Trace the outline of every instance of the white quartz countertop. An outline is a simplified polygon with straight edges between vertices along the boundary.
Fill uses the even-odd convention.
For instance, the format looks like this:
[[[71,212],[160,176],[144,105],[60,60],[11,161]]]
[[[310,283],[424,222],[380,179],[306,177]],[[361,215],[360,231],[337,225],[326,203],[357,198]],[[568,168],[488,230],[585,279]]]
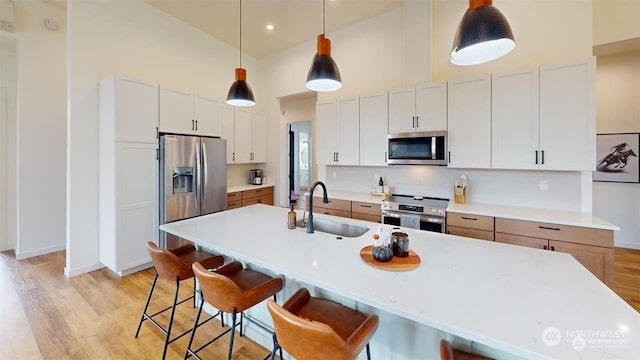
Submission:
[[[328,189],[328,197],[334,199],[363,202],[369,203],[380,204],[382,200],[388,197],[388,195],[374,195],[370,193],[360,193],[356,192],[340,191],[332,190]],[[314,198],[321,197],[323,196],[323,190],[319,187],[314,190]],[[308,191],[303,195],[309,196]]]
[[[361,237],[337,240],[335,235],[319,232],[308,234],[301,228],[287,230],[287,209],[259,204],[162,225],[161,229],[228,256],[269,269],[285,276],[452,334],[529,359],[637,359],[640,352],[640,315],[568,254],[547,251],[411,229],[403,229],[409,234],[411,248],[422,258],[418,269],[404,272],[384,271],[364,263],[359,254],[360,250],[371,243],[372,236],[379,224],[318,214],[314,218],[327,218],[341,222],[367,226],[370,230]],[[560,330],[561,341],[554,346],[547,345],[541,336],[547,327]],[[587,344],[582,350],[576,350],[570,338],[576,334],[583,334]],[[590,343],[591,339],[622,342],[606,346]]]
[[[272,184],[264,184],[260,185],[246,184],[248,185],[244,185],[229,187],[227,189],[227,193],[239,192],[244,191],[258,189],[263,188],[274,187],[274,185]]]
[[[590,213],[575,212],[521,207],[516,207],[485,204],[460,204],[450,201],[446,211],[457,213],[465,213],[475,215],[489,216],[521,220],[543,222],[556,224],[620,231],[619,227],[597,217]]]

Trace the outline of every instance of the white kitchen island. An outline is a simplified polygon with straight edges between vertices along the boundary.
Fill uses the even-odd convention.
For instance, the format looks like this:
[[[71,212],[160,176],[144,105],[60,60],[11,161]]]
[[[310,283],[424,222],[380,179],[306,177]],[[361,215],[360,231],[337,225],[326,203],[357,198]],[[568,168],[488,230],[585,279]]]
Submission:
[[[438,359],[438,337],[449,334],[471,341],[476,349],[499,358],[558,359],[638,359],[640,355],[640,315],[569,255],[436,233],[402,229],[409,234],[411,247],[421,258],[421,264],[417,269],[404,272],[384,271],[364,263],[358,254],[362,248],[372,243],[372,236],[380,224],[316,214],[314,218],[328,218],[340,222],[367,226],[370,230],[361,237],[337,239],[335,235],[319,232],[307,234],[304,229],[287,230],[287,209],[263,205],[245,207],[163,225],[160,229],[189,240],[214,251],[285,277],[285,294],[277,299],[280,303],[291,294],[298,283],[353,301],[361,311],[374,311],[381,316],[380,328],[372,340],[372,357],[376,359]]]

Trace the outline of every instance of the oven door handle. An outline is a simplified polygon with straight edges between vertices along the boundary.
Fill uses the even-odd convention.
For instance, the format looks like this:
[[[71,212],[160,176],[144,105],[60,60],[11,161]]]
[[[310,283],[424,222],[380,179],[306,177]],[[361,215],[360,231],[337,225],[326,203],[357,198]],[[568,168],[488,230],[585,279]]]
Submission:
[[[400,218],[400,214],[399,213],[391,212],[384,212],[383,210],[382,215],[382,217],[387,217]]]
[[[445,220],[445,218],[443,217],[435,217],[425,216],[421,216],[419,221],[430,222],[428,223],[444,224]]]

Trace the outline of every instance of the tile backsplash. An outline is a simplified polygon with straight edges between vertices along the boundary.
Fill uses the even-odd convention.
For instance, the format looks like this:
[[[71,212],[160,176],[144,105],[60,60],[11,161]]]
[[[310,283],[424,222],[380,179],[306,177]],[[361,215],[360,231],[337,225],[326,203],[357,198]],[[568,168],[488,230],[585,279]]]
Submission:
[[[552,209],[557,210],[582,211],[582,177],[580,172],[557,171],[531,171],[482,169],[452,169],[447,167],[398,165],[385,167],[357,167],[327,166],[324,170],[324,179],[330,193],[330,189],[358,192],[372,192],[378,183],[379,176],[383,177],[384,184],[389,186],[392,193],[428,196],[453,199],[454,180],[462,174],[466,174],[468,179],[467,202]],[[548,190],[540,190],[540,181],[548,181]]]

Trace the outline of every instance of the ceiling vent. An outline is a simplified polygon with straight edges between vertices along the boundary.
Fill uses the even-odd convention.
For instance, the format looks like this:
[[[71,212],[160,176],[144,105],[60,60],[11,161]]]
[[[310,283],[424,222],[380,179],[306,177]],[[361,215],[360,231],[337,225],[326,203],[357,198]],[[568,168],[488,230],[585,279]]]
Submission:
[[[0,30],[4,31],[13,32],[14,30],[14,6],[12,0],[0,0]]]

